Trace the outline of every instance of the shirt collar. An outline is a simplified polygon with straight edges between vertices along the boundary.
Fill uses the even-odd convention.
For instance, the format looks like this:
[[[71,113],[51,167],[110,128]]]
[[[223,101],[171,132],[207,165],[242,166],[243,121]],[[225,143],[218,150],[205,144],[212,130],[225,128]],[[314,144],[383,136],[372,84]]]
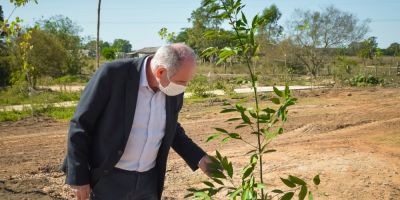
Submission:
[[[147,77],[146,71],[147,63],[149,56],[147,56],[144,61],[143,64],[140,77],[140,86],[147,87],[149,87]]]

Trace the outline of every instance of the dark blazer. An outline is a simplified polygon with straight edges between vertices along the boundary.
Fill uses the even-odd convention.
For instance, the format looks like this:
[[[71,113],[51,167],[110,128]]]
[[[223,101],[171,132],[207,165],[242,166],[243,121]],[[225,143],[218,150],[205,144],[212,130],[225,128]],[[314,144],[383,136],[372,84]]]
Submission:
[[[67,153],[61,168],[66,174],[66,179],[65,183],[71,185],[80,185],[89,184],[92,186],[104,175],[108,173],[116,165],[123,153],[128,139],[134,118],[139,86],[140,73],[144,60],[144,58],[118,60],[105,64],[99,68],[90,80],[83,91],[80,100],[73,117],[70,121],[68,137]],[[171,147],[183,158],[193,171],[197,169],[199,161],[206,153],[189,138],[177,120],[180,111],[183,103],[183,94],[176,96],[166,96],[166,126],[165,133],[157,156],[156,165],[159,174],[158,187],[159,199],[161,198],[164,182],[168,153]]]

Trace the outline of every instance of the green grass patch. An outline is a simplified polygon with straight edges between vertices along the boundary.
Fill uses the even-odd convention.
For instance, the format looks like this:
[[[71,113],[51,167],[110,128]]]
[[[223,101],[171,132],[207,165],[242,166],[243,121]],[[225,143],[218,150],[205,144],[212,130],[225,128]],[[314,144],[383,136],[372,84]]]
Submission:
[[[30,96],[21,94],[16,92],[11,89],[6,89],[8,90],[0,90],[0,106],[12,105],[31,104],[38,104],[53,103],[67,101],[78,101],[80,97],[80,92],[68,92],[46,91],[38,91],[37,93]]]
[[[57,107],[47,106],[43,105],[45,106],[35,106],[31,109],[25,109],[21,111],[12,111],[0,112],[0,122],[9,121],[16,121],[29,117],[50,117],[54,119],[63,120],[67,120],[71,119],[75,111],[76,107]]]
[[[14,111],[0,112],[0,122],[9,121],[18,121],[24,118],[32,116],[32,112],[27,110],[23,110],[25,111]]]

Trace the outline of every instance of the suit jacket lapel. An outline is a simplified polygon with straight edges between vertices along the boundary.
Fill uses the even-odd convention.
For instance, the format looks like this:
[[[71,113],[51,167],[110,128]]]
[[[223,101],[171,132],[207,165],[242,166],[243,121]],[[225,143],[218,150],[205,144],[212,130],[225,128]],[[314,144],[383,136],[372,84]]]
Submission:
[[[125,132],[124,137],[124,141],[127,141],[128,138],[131,130],[134,117],[135,113],[138,94],[139,89],[140,75],[145,57],[141,58],[141,59],[133,61],[132,65],[129,70],[128,77],[125,83],[125,115],[124,128]]]
[[[172,125],[174,125],[173,120],[173,118],[175,115],[173,111],[175,101],[175,97],[169,96],[166,95],[166,104],[165,102],[166,110],[166,121],[165,134],[163,138],[162,144],[169,144],[173,135],[172,132]]]

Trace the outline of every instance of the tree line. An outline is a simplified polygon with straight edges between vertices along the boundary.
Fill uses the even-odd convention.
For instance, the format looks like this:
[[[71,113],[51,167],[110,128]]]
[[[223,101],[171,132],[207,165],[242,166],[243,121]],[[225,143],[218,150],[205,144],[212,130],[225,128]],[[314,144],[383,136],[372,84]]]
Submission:
[[[365,65],[366,62],[385,56],[393,56],[395,57],[400,55],[400,43],[393,43],[385,49],[378,48],[377,38],[373,36],[366,38],[369,31],[370,19],[360,20],[354,14],[340,10],[333,6],[329,6],[317,11],[296,9],[288,23],[287,28],[278,23],[282,15],[278,7],[274,4],[265,8],[259,15],[266,20],[258,29],[254,37],[260,45],[258,52],[260,62],[267,59],[273,60],[278,58],[285,60],[288,70],[296,71],[298,73],[306,73],[315,77],[319,74],[321,69],[327,67],[333,63],[340,63],[349,67],[349,63],[353,62],[345,57],[357,57],[363,60]],[[169,42],[183,42],[193,47],[199,55],[209,47],[219,48],[237,45],[237,41],[234,37],[235,34],[233,30],[224,29],[223,25],[230,22],[220,20],[220,14],[214,10],[215,6],[212,2],[206,6],[201,6],[193,11],[188,21],[192,23],[190,27],[183,28],[177,33],[168,33],[166,28],[161,29],[159,34]],[[204,62],[209,62],[214,63],[218,60],[215,53],[213,54],[206,53],[201,57]],[[241,62],[240,61],[232,59],[227,62]]]
[[[37,80],[43,77],[50,77],[54,79],[65,76],[79,76],[83,74],[90,74],[95,67],[93,61],[96,56],[96,40],[90,37],[81,37],[82,27],[66,16],[58,15],[35,21],[34,26],[23,27],[19,24],[23,21],[18,18],[15,21],[11,22],[4,18],[4,13],[0,5],[0,24],[1,28],[0,43],[0,87],[13,85],[19,82],[27,82],[30,89],[34,89],[37,84]],[[127,53],[132,51],[132,46],[128,40],[122,39],[116,39],[112,42],[104,41],[100,41],[100,47],[102,59],[108,60],[115,59],[119,53]]]

